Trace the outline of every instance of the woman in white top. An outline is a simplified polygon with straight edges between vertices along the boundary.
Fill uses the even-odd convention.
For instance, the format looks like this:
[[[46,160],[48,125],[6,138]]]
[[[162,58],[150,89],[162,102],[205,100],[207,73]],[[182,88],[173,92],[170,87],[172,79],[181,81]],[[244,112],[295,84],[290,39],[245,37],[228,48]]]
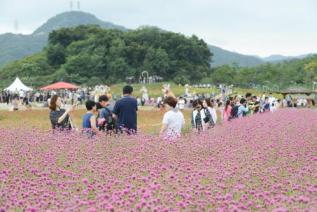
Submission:
[[[177,105],[177,99],[171,96],[168,96],[164,101],[165,108],[168,110],[164,115],[161,128],[160,135],[164,137],[169,139],[173,139],[177,138],[181,136],[181,131],[185,124],[185,120],[183,115],[181,111],[176,107]]]

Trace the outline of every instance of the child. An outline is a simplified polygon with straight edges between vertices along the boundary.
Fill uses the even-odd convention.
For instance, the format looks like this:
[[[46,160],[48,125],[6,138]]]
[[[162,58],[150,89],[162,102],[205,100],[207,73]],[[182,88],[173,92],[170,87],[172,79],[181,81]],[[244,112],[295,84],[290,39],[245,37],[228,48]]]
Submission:
[[[84,115],[83,120],[83,127],[84,133],[88,134],[91,138],[92,137],[98,133],[97,123],[95,114],[97,111],[96,103],[94,101],[88,100],[85,105],[86,105],[87,113]]]

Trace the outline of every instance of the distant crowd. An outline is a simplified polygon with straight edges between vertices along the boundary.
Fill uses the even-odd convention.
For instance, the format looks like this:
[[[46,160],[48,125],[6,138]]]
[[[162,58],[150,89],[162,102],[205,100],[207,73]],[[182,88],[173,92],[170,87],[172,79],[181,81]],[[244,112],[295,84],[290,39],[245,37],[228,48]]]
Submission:
[[[289,96],[282,100],[277,99],[271,96],[264,96],[259,97],[248,93],[243,96],[227,96],[223,99],[206,98],[201,96],[190,100],[192,110],[191,117],[191,125],[193,131],[200,132],[213,129],[219,123],[225,124],[235,119],[238,119],[255,114],[273,112],[277,110],[281,107],[292,107],[307,106],[308,102],[303,100],[300,105]],[[137,122],[138,100],[132,96],[133,91],[133,87],[128,85],[123,88],[123,97],[116,101],[111,101],[111,97],[107,95],[101,95],[97,102],[91,99],[86,100],[85,104],[87,111],[82,120],[82,132],[89,137],[94,137],[104,133],[111,135],[124,133],[129,134],[133,134],[137,133]],[[158,107],[165,111],[160,132],[160,136],[173,139],[181,136],[181,132],[185,125],[185,119],[183,113],[187,100],[183,97],[176,98],[172,93],[167,93],[157,104]],[[63,130],[68,129],[77,128],[72,121],[72,111],[76,110],[76,103],[67,109],[63,109],[63,98],[57,95],[53,95],[50,99],[49,105],[50,111],[50,118],[53,129]]]

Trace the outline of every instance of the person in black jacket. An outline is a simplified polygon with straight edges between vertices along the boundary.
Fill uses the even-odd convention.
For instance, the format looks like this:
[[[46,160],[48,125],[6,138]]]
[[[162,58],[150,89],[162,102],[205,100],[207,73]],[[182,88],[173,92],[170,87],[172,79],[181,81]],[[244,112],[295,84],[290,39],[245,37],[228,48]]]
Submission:
[[[49,107],[51,111],[50,112],[50,119],[52,126],[53,129],[58,129],[62,130],[67,129],[69,130],[72,129],[72,121],[70,115],[70,113],[74,110],[76,105],[74,105],[66,110],[61,108],[61,106],[62,102],[60,97],[56,95],[54,95],[51,99]]]

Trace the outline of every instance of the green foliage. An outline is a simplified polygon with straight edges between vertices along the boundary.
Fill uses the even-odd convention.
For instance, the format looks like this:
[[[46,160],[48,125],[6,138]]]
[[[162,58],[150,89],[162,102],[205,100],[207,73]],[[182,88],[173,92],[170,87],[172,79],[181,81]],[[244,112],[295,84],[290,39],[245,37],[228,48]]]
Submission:
[[[43,81],[44,82],[51,79],[54,72],[54,68],[47,63],[45,51],[15,62],[10,63],[2,69],[0,71],[0,87],[4,87],[9,85],[16,76],[18,76],[25,82],[29,85],[37,87],[43,85]]]
[[[55,45],[49,46],[51,47],[47,49],[47,60],[49,65],[54,66],[58,66],[65,63],[66,59],[66,54],[64,46],[63,46],[59,44]]]
[[[272,88],[283,88],[294,85],[303,85],[310,86],[317,78],[317,56],[312,56],[302,59],[297,59],[274,64],[265,63],[254,67],[241,67],[235,63],[214,68],[209,68],[212,57],[207,45],[204,41],[195,36],[189,37],[180,34],[164,31],[157,28],[147,27],[132,31],[108,30],[93,26],[80,26],[76,28],[65,28],[52,32],[49,36],[49,45],[41,52],[9,64],[0,70],[0,87],[6,87],[17,75],[28,85],[36,87],[62,80],[91,86],[102,83],[111,84],[124,82],[127,76],[134,76],[136,80],[145,69],[151,75],[157,75],[168,81],[172,81],[178,84],[197,83],[223,83],[240,87],[266,86]]]
[[[91,14],[79,11],[72,11],[59,14],[55,17],[51,18],[45,23],[37,29],[35,30],[33,34],[29,35],[16,34],[8,33],[0,35],[0,67],[9,62],[23,58],[39,52],[47,45],[48,41],[48,35],[54,30],[63,28],[67,28],[76,27],[82,25],[96,25],[106,29],[118,29],[124,31],[128,30],[124,27],[120,26],[107,22],[102,21],[97,18]],[[64,41],[67,42],[66,36]],[[79,33],[78,36],[82,36]]]
[[[246,67],[230,66],[226,65],[215,68],[212,69],[208,78],[214,83],[218,83],[233,84],[240,87],[251,87],[257,85],[263,85],[272,87],[274,86],[280,88],[280,89],[296,85],[310,87],[312,80],[317,79],[317,55],[301,59],[297,59],[289,61],[273,64],[268,63],[254,67]]]
[[[159,29],[146,27],[133,31],[106,30],[95,26],[80,26],[76,28],[65,28],[54,31],[49,35],[49,45],[39,54],[23,59],[5,67],[1,73],[4,78],[12,79],[16,75],[29,77],[28,81],[34,81],[35,78],[44,79],[48,81],[39,81],[38,79],[36,84],[42,85],[56,81],[63,80],[79,84],[92,85],[102,83],[112,84],[125,81],[126,77],[133,76],[138,79],[143,71],[148,71],[150,75],[157,75],[162,77],[166,80],[173,80],[178,83],[185,84],[191,82],[198,82],[208,75],[210,69],[209,65],[212,56],[205,42],[195,36],[189,37],[179,34],[163,31]]]

